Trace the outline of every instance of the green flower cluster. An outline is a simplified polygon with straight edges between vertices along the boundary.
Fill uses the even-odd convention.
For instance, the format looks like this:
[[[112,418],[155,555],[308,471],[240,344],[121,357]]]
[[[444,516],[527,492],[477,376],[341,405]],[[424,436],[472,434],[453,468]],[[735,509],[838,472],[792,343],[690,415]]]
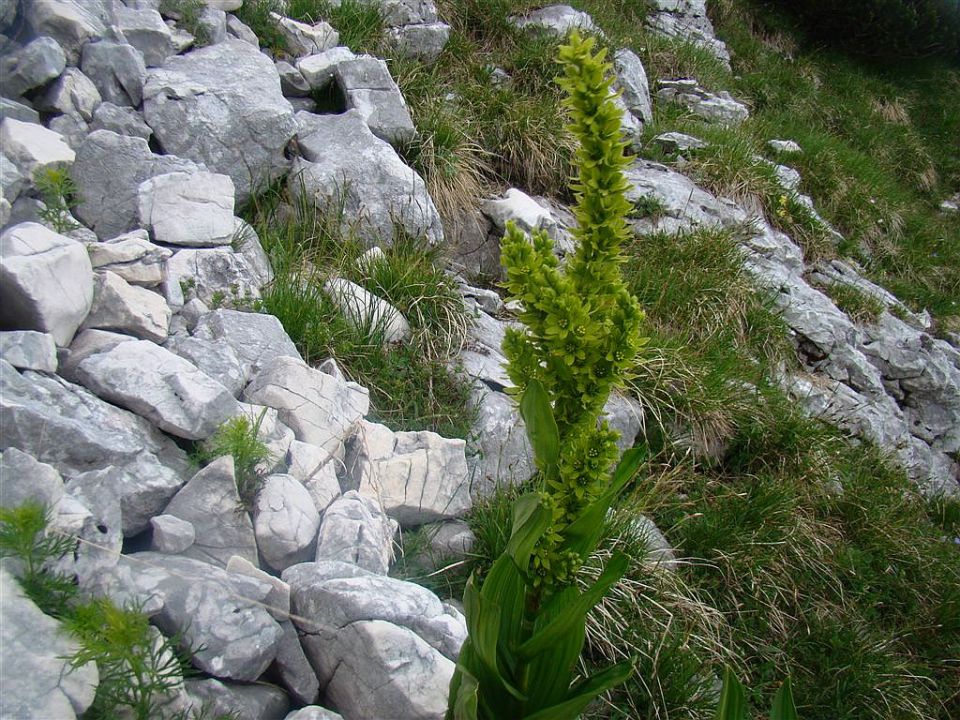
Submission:
[[[560,456],[556,468],[540,468],[544,475],[543,500],[553,514],[553,523],[533,554],[533,571],[540,584],[551,586],[570,582],[582,559],[567,551],[559,551],[564,529],[605,489],[616,457],[616,433],[597,421],[613,387],[620,385],[645,341],[639,331],[644,315],[635,298],[630,295],[620,276],[620,246],[628,234],[625,218],[632,208],[625,196],[627,185],[622,170],[629,161],[620,130],[620,112],[613,101],[605,50],[593,53],[594,38],[582,39],[575,32],[559,51],[565,74],[557,80],[568,96],[565,101],[571,116],[570,128],[581,144],[577,153],[578,175],[575,182],[576,251],[562,268],[549,238],[541,230],[529,237],[511,224],[502,243],[502,263],[506,270],[505,286],[511,298],[522,303],[519,318],[525,328],[508,330],[503,344],[508,373],[519,394],[533,381],[539,381],[549,396],[560,437]]]

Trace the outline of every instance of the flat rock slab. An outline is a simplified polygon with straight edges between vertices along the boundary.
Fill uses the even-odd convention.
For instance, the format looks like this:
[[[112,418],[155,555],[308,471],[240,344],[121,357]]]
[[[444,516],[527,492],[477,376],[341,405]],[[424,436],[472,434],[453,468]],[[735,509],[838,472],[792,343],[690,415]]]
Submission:
[[[116,471],[113,477],[123,512],[124,532],[129,536],[147,528],[150,517],[160,513],[185,480],[188,463],[184,452],[146,420],[103,401],[84,389],[60,378],[29,372],[22,375],[6,362],[0,360],[0,416],[3,426],[2,447],[17,447],[43,462],[51,464],[67,478],[89,471],[110,468]]]
[[[5,155],[14,163],[21,173],[31,178],[38,169],[61,165],[69,165],[75,161],[75,152],[60,134],[42,126],[5,117],[0,124],[0,144]]]
[[[80,362],[76,372],[79,380],[97,395],[146,418],[170,434],[189,439],[203,439],[210,436],[219,426],[239,412],[237,402],[228,390],[198,369],[192,363],[149,341],[140,340],[120,344],[105,352],[92,355]]]
[[[162,295],[141,287],[131,285],[118,275],[108,271],[98,274],[95,284],[94,301],[83,327],[118,331],[161,344],[167,338],[172,312]]]
[[[56,344],[52,335],[33,331],[8,331],[0,333],[0,357],[19,369],[55,373],[58,366]]]
[[[212,247],[230,244],[235,234],[234,207],[234,185],[229,176],[215,173],[198,172],[194,173],[168,173],[145,180],[138,188],[138,218],[141,225],[149,231],[153,240],[165,244],[196,247]]]
[[[97,589],[119,604],[136,601],[144,603],[144,610],[167,635],[182,633],[182,647],[194,649],[192,662],[202,670],[216,677],[247,681],[257,680],[274,659],[282,633],[281,627],[260,604],[268,597],[271,585],[190,558],[151,552],[141,552],[122,556],[116,567],[103,573]]]
[[[28,222],[8,228],[0,237],[0,325],[5,328],[48,332],[60,346],[67,345],[89,312],[93,298],[93,275],[89,257],[82,243],[54,232],[42,225]]]
[[[54,619],[44,614],[23,592],[14,577],[4,568],[0,568],[0,682],[4,690],[0,697],[0,716],[7,718],[71,718],[81,715],[93,701],[99,677],[95,663],[89,662],[71,671],[69,658],[79,652],[80,647]]]
[[[162,148],[167,152],[204,163],[210,171],[226,174],[232,178],[240,200],[246,199],[255,187],[271,182],[286,172],[290,166],[282,153],[297,129],[292,108],[281,92],[279,76],[272,62],[249,44],[229,37],[223,42],[171,58],[160,68],[149,71],[144,93],[144,117]]]
[[[319,209],[330,210],[343,206],[342,224],[346,230],[353,228],[361,238],[371,246],[392,241],[397,224],[412,237],[421,237],[434,244],[443,241],[443,230],[439,215],[421,177],[403,162],[390,145],[373,134],[359,112],[352,110],[342,114],[321,116],[303,112],[296,113],[299,125],[298,144],[303,159],[296,162],[287,186],[295,195],[304,192]]]

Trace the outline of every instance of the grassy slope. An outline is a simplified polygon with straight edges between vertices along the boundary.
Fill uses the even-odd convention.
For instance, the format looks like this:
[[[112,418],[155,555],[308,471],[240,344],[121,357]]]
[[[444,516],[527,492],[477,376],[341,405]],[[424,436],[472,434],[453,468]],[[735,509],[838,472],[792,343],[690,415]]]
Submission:
[[[591,653],[600,657],[628,653],[638,658],[636,681],[593,715],[658,718],[712,717],[712,679],[722,663],[732,663],[751,687],[756,708],[765,708],[782,677],[791,673],[802,716],[820,718],[944,718],[960,715],[960,556],[950,540],[960,532],[960,506],[925,502],[871,450],[852,448],[834,432],[802,417],[763,378],[790,355],[780,324],[737,267],[732,235],[706,232],[685,238],[645,237],[632,242],[626,276],[647,309],[654,341],[634,380],[634,388],[651,412],[648,433],[659,454],[611,524],[607,545],[627,550],[635,560],[628,580],[593,619]],[[729,89],[752,104],[754,117],[737,131],[711,130],[673,108],[658,106],[655,129],[687,129],[716,143],[714,149],[695,158],[690,170],[714,190],[753,197],[812,254],[851,253],[862,261],[870,273],[916,305],[929,307],[945,326],[958,311],[958,222],[936,214],[936,201],[960,187],[955,139],[960,133],[958,70],[930,67],[871,70],[844,58],[802,50],[780,19],[754,20],[744,0],[716,2],[718,28],[735,53],[733,75],[697,49],[644,32],[645,1],[573,0],[572,4],[591,13],[614,47],[630,46],[641,56],[651,77],[696,76],[706,87]],[[423,173],[448,226],[485,195],[509,186],[565,198],[571,148],[554,84],[554,43],[520,36],[510,30],[506,16],[536,4],[527,0],[440,0],[441,16],[453,26],[450,43],[435,65],[390,61],[422,136],[404,155]],[[313,356],[333,352],[369,385],[391,377],[390,362],[341,327],[332,311],[315,297],[305,318],[303,294],[278,294],[266,300]],[[784,214],[769,172],[752,158],[770,137],[793,137],[806,149],[795,162],[819,208],[849,239],[838,251],[792,203]],[[641,511],[653,515],[681,556],[678,573],[650,567],[633,519]],[[266,239],[275,257],[297,266],[313,254],[327,264],[334,260],[328,245],[301,253],[305,240],[325,234],[301,222]],[[503,543],[508,495],[478,507],[471,520],[480,537],[478,565]],[[354,49],[382,49],[363,12],[341,13]],[[407,397],[404,388],[441,375],[422,366],[392,382],[383,396]],[[419,422],[421,411],[400,402],[391,423]],[[446,392],[445,416],[456,422],[459,394]],[[459,577],[431,577],[454,594],[463,571]],[[511,82],[496,84],[495,66],[509,73]],[[338,253],[336,263],[350,263],[356,252]],[[709,449],[697,456],[684,452],[691,445]]]

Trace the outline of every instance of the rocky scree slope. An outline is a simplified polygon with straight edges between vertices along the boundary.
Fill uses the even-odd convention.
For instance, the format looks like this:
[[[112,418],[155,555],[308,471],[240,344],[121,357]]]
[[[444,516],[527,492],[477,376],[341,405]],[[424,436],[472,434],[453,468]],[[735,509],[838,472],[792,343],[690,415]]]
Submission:
[[[181,633],[202,676],[182,681],[168,712],[196,712],[205,702],[244,718],[441,718],[447,687],[466,628],[459,610],[422,587],[388,577],[397,528],[433,527],[435,545],[454,555],[469,547],[469,532],[459,518],[500,483],[526,480],[533,468],[523,428],[506,388],[499,345],[509,313],[495,292],[459,283],[472,317],[471,342],[459,357],[478,413],[470,445],[428,432],[397,432],[369,420],[369,394],[330,362],[309,367],[275,316],[248,311],[273,274],[255,231],[235,215],[237,205],[265,183],[280,182],[322,211],[341,206],[367,245],[388,244],[400,230],[431,245],[445,242],[443,224],[421,178],[394,149],[418,132],[384,61],[341,47],[336,27],[275,18],[291,53],[277,62],[259,50],[256,36],[232,14],[242,0],[207,0],[200,19],[208,44],[201,47],[162,3],[151,0],[23,0],[0,3],[2,97],[0,101],[0,392],[3,505],[39,500],[53,509],[53,529],[78,537],[76,552],[60,563],[86,593],[139,604],[165,634]],[[759,284],[774,292],[805,369],[784,373],[781,382],[808,410],[891,452],[927,492],[957,493],[960,434],[960,351],[928,333],[929,323],[841,262],[806,267],[797,244],[748,210],[706,192],[675,169],[638,159],[628,172],[637,198],[654,196],[666,210],[657,220],[637,220],[636,230],[680,233],[697,226],[754,227],[743,242],[744,262]],[[4,571],[2,667],[2,714],[36,710],[71,718],[89,707],[97,680],[92,668],[65,675],[66,635],[50,620],[25,648],[15,630],[39,612]],[[708,93],[691,79],[659,78],[652,93],[641,61],[623,49],[614,55],[625,133],[638,142],[654,102],[680,102],[711,122],[738,123],[749,110],[730,95]],[[494,270],[505,222],[548,231],[561,255],[570,248],[568,210],[514,188],[482,204],[483,237],[461,260],[468,271]],[[249,511],[241,511],[233,460],[223,456],[197,472],[182,449],[242,414],[255,421],[273,456]],[[428,61],[441,51],[449,32],[430,1],[382,0],[382,10],[396,51]],[[713,33],[703,2],[660,0],[650,25],[660,32],[699,44],[725,62],[730,58]],[[340,278],[325,288],[347,314],[388,320],[391,340],[404,338],[406,321],[395,307]],[[877,322],[856,324],[807,280],[853,285],[886,307]],[[573,27],[600,32],[588,14],[553,5],[515,19],[516,25],[560,36]],[[606,412],[627,448],[640,430],[644,409],[632,398],[614,396]],[[66,168],[76,187],[76,208],[59,208],[37,179]],[[343,97],[341,112],[320,114],[310,95],[334,86]],[[781,168],[788,193],[795,176]]]

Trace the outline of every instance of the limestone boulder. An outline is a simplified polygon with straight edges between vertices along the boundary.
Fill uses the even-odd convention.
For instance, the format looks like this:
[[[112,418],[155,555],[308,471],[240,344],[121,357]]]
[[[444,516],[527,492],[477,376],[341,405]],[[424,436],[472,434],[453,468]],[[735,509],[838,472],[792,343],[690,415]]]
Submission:
[[[153,67],[161,65],[168,57],[176,52],[171,30],[164,22],[159,12],[148,7],[133,7],[117,6],[114,22],[117,28],[121,31],[127,42],[141,52],[146,66]]]
[[[0,143],[4,153],[16,166],[23,175],[32,178],[37,170],[49,167],[72,164],[75,159],[75,152],[60,134],[42,126],[9,118],[5,118],[0,124]]]
[[[399,343],[409,338],[411,332],[409,324],[400,311],[384,299],[377,296],[357,284],[343,278],[331,278],[324,283],[324,291],[348,321],[356,328],[385,343]]]
[[[60,76],[66,66],[66,57],[63,49],[53,37],[44,36],[36,38],[24,46],[0,59],[0,70],[4,83],[3,93],[16,97],[22,95],[28,91],[41,87]]]
[[[170,250],[150,242],[145,230],[138,230],[120,235],[107,241],[89,244],[87,248],[91,263],[95,270],[112,273],[132,285],[147,287],[155,287],[162,282],[164,263],[173,255]]]
[[[292,565],[312,559],[315,553],[317,535],[320,525],[320,515],[309,492],[297,479],[289,475],[280,474],[267,477],[258,491],[254,504],[253,516],[255,533],[259,550],[267,564],[279,573]]]
[[[0,321],[4,328],[42,331],[49,333],[60,346],[67,346],[89,311],[93,300],[93,273],[87,253],[82,244],[36,223],[23,223],[7,229],[0,237]]]
[[[297,129],[290,103],[282,95],[279,77],[273,63],[249,44],[240,40],[229,38],[222,42],[171,58],[160,68],[150,70],[144,92],[144,117],[164,151],[205,164],[210,171],[229,175],[234,183],[239,201],[245,200],[256,187],[275,180],[290,168],[283,151]]]
[[[196,247],[212,247],[230,244],[235,232],[234,209],[234,184],[228,175],[199,172],[194,174],[180,173],[168,173],[145,180],[138,188],[138,218],[140,225],[149,231],[153,240],[165,244]]]
[[[630,113],[642,123],[646,124],[653,121],[653,112],[648,80],[642,61],[633,51],[625,48],[616,51],[613,58],[616,75],[615,89],[619,89],[622,98]]]
[[[56,373],[58,365],[56,343],[52,335],[33,331],[8,331],[0,333],[0,357],[16,368],[22,370],[33,370],[41,372]]]
[[[76,373],[82,384],[100,397],[145,417],[162,429],[176,436],[191,439],[203,439],[210,436],[220,425],[239,411],[237,403],[230,392],[219,383],[203,373],[188,361],[149,341],[138,340],[120,344],[104,352],[91,355],[79,363]]]
[[[422,179],[413,169],[405,165],[390,145],[376,137],[370,130],[359,112],[352,110],[342,114],[320,116],[302,112],[296,114],[299,125],[298,144],[302,158],[296,161],[288,186],[296,196],[303,192],[321,211],[343,206],[342,226],[347,230],[354,228],[360,238],[370,245],[389,243],[394,236],[396,224],[412,237],[424,237],[431,245],[442,241],[443,231],[439,215]]]
[[[416,131],[402,95],[391,75],[385,61],[371,56],[364,55],[339,62],[334,66],[334,77],[346,101],[346,108],[356,110],[375,136],[395,146],[412,141],[416,136]]]
[[[427,62],[431,62],[437,59],[448,42],[450,33],[450,26],[442,22],[431,22],[389,27],[386,31],[387,38],[394,51],[403,57],[417,59]]]
[[[172,312],[162,296],[145,288],[130,285],[120,276],[108,271],[98,274],[94,286],[94,298],[92,307],[84,323],[84,328],[112,330],[129,334],[142,339],[162,343],[167,338]]]
[[[213,713],[215,717],[229,717],[238,720],[284,720],[290,706],[289,699],[282,689],[268,683],[260,682],[253,684],[231,683],[209,678],[207,679],[189,679],[184,682],[187,696],[191,699],[193,707],[197,712],[207,711]]]
[[[84,44],[80,65],[81,69],[97,88],[103,100],[121,106],[136,108],[140,106],[143,98],[146,69],[143,53],[130,44],[104,39]]]
[[[536,30],[558,38],[563,38],[572,30],[577,30],[583,33],[598,33],[599,29],[595,24],[589,14],[576,10],[569,5],[557,4],[529,12],[522,16],[511,17],[510,21],[516,28]]]
[[[50,36],[60,44],[64,51],[68,62],[72,65],[76,65],[80,56],[81,48],[87,43],[105,35],[110,16],[111,3],[106,0],[23,0],[21,11],[27,26],[35,37]]]
[[[72,67],[66,69],[37,102],[37,107],[43,110],[69,115],[77,115],[87,122],[92,120],[96,110],[102,102],[100,94],[93,82],[77,68]]]
[[[181,554],[189,548],[195,542],[196,536],[195,529],[191,523],[173,515],[163,514],[150,519],[151,532],[151,550],[169,554]]]
[[[120,106],[109,102],[102,102],[97,107],[90,122],[89,131],[93,132],[97,130],[108,130],[117,134],[149,140],[153,132],[144,122],[141,114],[132,108]]]
[[[368,572],[385,575],[393,557],[393,538],[397,529],[396,523],[386,516],[376,502],[362,496],[355,491],[349,491],[332,503],[324,512],[318,537],[316,556],[317,561],[332,561],[349,564]]]

